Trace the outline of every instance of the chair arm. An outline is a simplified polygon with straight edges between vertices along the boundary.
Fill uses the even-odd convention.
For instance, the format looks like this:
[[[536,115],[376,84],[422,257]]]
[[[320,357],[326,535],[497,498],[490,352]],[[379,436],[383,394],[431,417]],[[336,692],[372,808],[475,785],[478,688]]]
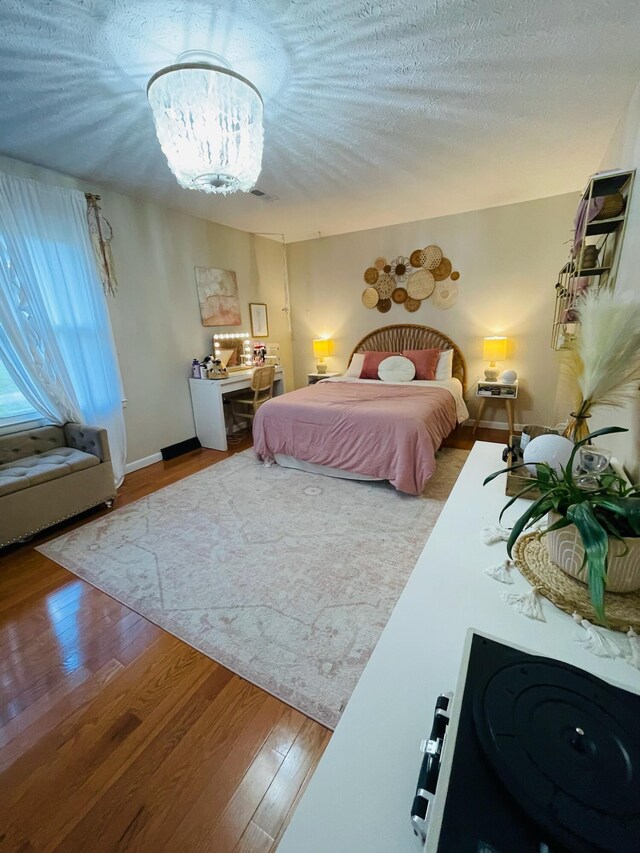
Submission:
[[[73,423],[67,423],[64,427],[64,432],[67,446],[78,449],[84,452],[94,455],[102,462],[110,461],[110,452],[108,440],[108,435],[105,429]]]

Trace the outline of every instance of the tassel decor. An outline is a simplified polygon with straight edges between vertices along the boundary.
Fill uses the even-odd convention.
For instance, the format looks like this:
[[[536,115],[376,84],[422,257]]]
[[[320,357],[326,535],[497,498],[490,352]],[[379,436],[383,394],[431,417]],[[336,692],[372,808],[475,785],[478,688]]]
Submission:
[[[582,619],[579,624],[583,628],[585,633],[580,636],[578,640],[585,648],[586,650],[599,657],[616,659],[614,658],[624,657],[623,650],[613,638],[612,632],[593,626],[587,619]]]
[[[495,580],[505,584],[513,584],[514,582],[511,571],[515,565],[511,560],[507,559],[501,563],[485,569],[484,573]]]
[[[494,544],[501,541],[508,541],[511,531],[499,524],[488,526],[482,529],[480,536],[482,543],[488,545]]]
[[[502,593],[503,600],[509,605],[514,607],[519,614],[538,621],[546,622],[541,603],[539,592],[537,587],[533,587],[529,592],[521,594],[517,593]]]

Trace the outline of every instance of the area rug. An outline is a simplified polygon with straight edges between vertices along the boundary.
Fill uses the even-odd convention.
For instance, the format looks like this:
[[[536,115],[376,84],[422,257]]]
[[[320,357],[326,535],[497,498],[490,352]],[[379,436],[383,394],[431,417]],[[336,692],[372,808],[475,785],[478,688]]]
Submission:
[[[348,481],[259,463],[251,450],[240,453],[38,547],[42,553],[251,682],[333,729],[365,666],[467,456],[467,451],[445,448],[439,454],[436,472],[420,498],[399,494],[388,483]]]

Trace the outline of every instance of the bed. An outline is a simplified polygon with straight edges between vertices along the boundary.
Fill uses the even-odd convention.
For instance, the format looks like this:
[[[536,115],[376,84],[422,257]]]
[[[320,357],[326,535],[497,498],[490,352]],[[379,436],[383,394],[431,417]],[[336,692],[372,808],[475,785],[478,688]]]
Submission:
[[[255,452],[261,460],[326,475],[367,480],[388,480],[399,491],[415,495],[421,493],[436,467],[435,455],[444,440],[457,425],[469,416],[463,398],[466,387],[466,367],[463,355],[454,342],[444,334],[429,327],[405,324],[384,327],[367,334],[352,351],[349,362],[356,353],[377,352],[395,352],[428,349],[452,350],[451,376],[441,380],[415,380],[403,383],[385,382],[349,376],[331,378],[272,399],[262,405],[256,415],[253,430]]]

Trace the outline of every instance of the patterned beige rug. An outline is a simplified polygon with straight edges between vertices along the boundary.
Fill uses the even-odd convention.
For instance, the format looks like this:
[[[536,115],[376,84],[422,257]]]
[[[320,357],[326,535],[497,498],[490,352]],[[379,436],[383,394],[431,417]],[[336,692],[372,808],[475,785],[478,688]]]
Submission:
[[[437,471],[420,499],[397,493],[389,484],[346,481],[258,463],[251,450],[245,451],[41,546],[39,551],[243,677],[333,729],[383,629],[466,458],[467,451],[444,448],[439,455]]]

